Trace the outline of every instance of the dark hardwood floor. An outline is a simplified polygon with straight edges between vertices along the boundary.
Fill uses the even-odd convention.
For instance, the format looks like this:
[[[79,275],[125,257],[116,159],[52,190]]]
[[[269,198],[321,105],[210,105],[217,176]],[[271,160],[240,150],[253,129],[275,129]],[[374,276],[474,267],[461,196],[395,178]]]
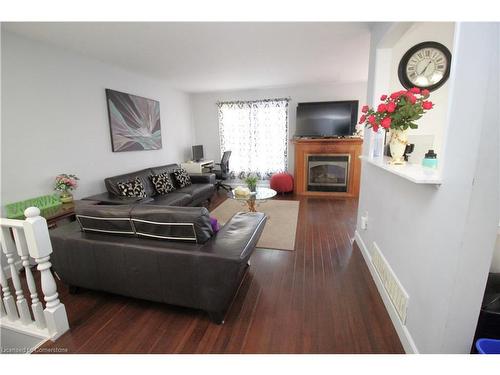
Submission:
[[[251,265],[228,313],[224,325],[213,324],[204,312],[92,291],[71,295],[65,286],[59,284],[61,301],[66,305],[71,330],[55,342],[48,342],[43,347],[66,348],[69,353],[403,353],[403,349],[358,248],[350,243],[355,227],[357,200],[285,196],[277,198],[301,200],[295,251],[256,249],[251,259]],[[225,199],[222,193],[212,199],[211,210]]]

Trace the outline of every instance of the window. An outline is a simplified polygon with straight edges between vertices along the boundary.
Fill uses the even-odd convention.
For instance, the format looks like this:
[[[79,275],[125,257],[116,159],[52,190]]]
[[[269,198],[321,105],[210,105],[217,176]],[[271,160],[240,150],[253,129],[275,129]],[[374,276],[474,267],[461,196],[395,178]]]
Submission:
[[[231,179],[237,177],[241,179],[250,174],[254,174],[263,179],[269,178],[273,173],[285,171],[287,167],[288,117],[288,105],[289,99],[268,99],[255,101],[218,102],[220,144],[222,153],[228,150],[232,151],[230,162]]]

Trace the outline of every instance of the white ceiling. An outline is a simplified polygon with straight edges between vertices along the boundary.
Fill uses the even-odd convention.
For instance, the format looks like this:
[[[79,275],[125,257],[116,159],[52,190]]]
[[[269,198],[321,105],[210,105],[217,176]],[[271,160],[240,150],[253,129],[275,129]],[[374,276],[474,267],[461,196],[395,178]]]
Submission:
[[[366,81],[368,73],[369,34],[369,24],[350,22],[305,23],[135,23],[123,22],[59,23],[2,23],[6,30],[37,40],[47,42],[132,71],[168,81],[173,87],[190,92],[214,91],[318,83]]]

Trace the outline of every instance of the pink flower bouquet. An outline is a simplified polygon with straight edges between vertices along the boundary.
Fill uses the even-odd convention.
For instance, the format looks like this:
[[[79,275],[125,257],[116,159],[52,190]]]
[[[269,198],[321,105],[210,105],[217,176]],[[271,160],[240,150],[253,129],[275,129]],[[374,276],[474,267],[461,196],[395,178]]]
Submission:
[[[67,192],[73,190],[77,188],[77,181],[80,179],[75,175],[61,174],[57,176],[56,175],[54,188],[56,191],[63,192]]]

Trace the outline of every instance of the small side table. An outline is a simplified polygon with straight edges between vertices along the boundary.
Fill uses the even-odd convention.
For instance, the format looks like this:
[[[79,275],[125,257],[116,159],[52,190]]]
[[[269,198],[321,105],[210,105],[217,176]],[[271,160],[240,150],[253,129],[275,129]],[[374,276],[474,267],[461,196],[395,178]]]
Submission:
[[[73,202],[64,204],[51,210],[45,210],[41,212],[41,216],[47,220],[48,228],[51,229],[57,228],[60,225],[66,223],[75,221],[76,219],[75,207],[82,205],[96,205],[100,203],[99,201],[91,200],[74,200]]]
[[[54,229],[59,225],[65,222],[70,222],[76,220],[75,207],[76,202],[74,202],[62,204],[59,206],[42,210],[41,211],[40,215],[46,219],[47,223],[48,229]],[[22,216],[14,218],[15,219],[24,220],[26,216],[22,215]]]
[[[75,207],[75,201],[70,203],[66,203],[53,209],[41,211],[41,216],[47,220],[47,224],[49,229],[53,229],[64,223],[71,222],[76,220]]]

